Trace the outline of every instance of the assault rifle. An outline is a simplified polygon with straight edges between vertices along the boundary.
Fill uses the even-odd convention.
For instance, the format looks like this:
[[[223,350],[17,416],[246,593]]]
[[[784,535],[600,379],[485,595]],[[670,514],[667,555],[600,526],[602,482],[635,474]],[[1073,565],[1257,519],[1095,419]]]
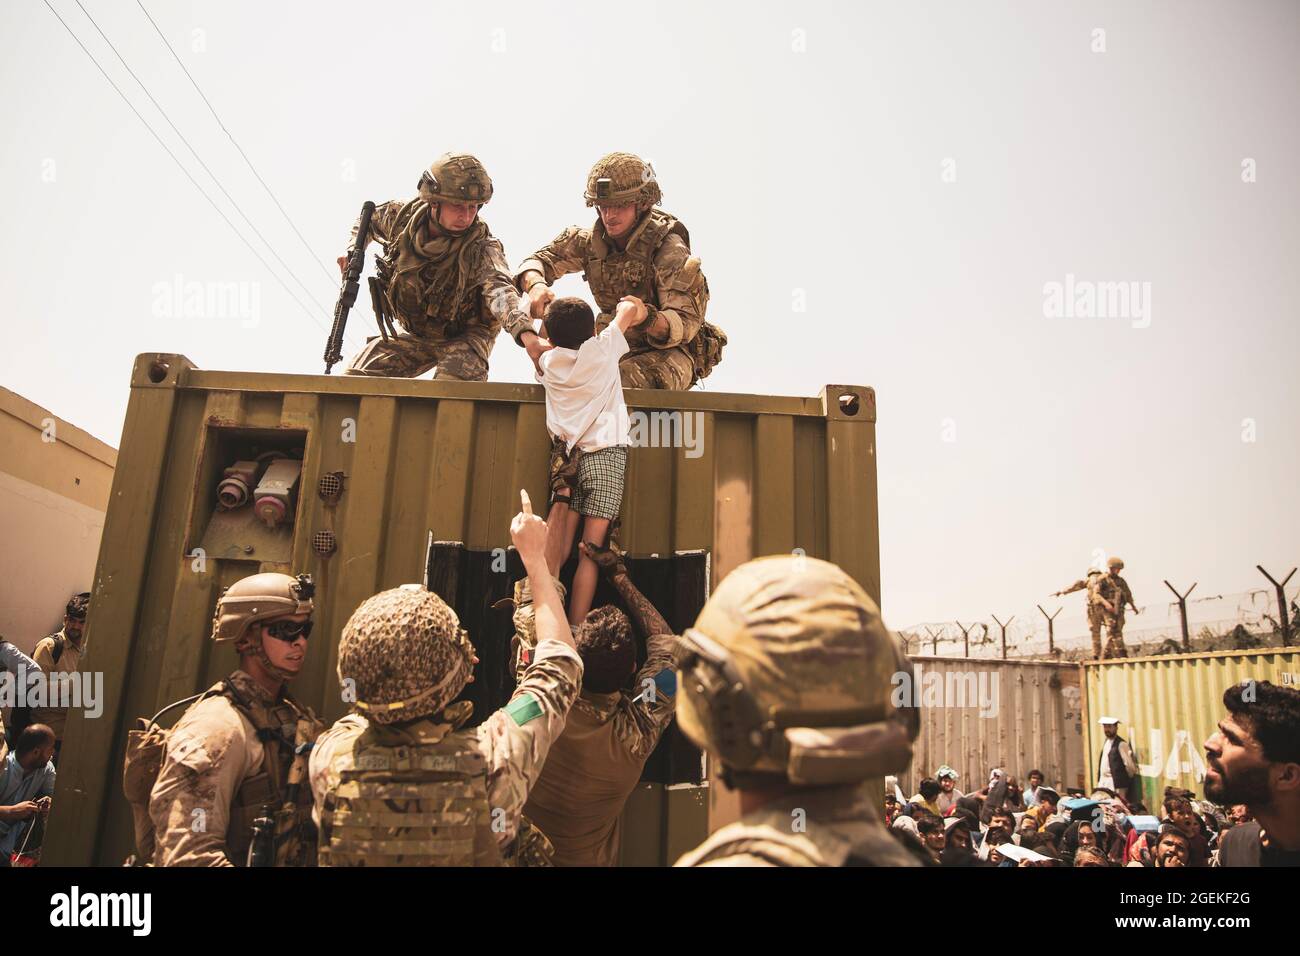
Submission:
[[[326,364],[325,374],[330,374],[332,366],[341,360],[344,333],[348,315],[357,298],[361,273],[364,269],[365,251],[369,238],[371,221],[375,206],[374,202],[368,201],[363,204],[356,241],[344,272],[341,290],[335,308],[333,322],[323,358]]]

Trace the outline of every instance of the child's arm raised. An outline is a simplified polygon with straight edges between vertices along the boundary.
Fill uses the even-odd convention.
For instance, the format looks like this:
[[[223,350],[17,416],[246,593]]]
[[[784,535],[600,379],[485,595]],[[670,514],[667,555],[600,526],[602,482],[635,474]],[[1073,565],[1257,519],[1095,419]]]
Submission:
[[[614,317],[611,324],[617,326],[625,335],[629,328],[638,326],[648,319],[649,312],[644,302],[636,296],[624,296],[616,308]]]

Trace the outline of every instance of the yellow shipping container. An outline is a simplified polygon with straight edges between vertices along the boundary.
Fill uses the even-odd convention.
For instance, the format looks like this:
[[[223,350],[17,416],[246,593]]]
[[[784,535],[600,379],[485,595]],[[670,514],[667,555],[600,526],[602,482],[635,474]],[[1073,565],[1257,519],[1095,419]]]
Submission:
[[[1294,647],[1085,662],[1083,666],[1085,695],[1084,733],[1089,785],[1094,786],[1098,777],[1098,764],[1104,735],[1097,721],[1104,716],[1120,720],[1119,735],[1130,742],[1139,765],[1144,803],[1156,814],[1167,785],[1189,789],[1202,796],[1205,776],[1204,743],[1225,713],[1221,698],[1228,687],[1248,679],[1300,686],[1300,655]]]

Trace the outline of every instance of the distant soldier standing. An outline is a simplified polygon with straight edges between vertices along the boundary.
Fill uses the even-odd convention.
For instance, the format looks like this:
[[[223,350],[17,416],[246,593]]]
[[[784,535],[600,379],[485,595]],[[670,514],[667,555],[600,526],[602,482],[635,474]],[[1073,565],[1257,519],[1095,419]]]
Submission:
[[[1101,630],[1103,619],[1103,607],[1098,588],[1099,581],[1105,574],[1099,569],[1094,568],[1088,571],[1086,577],[1075,582],[1067,588],[1053,593],[1058,597],[1086,589],[1086,603],[1087,617],[1093,648],[1093,659],[1100,659],[1102,655]]]
[[[904,866],[920,864],[880,821],[878,790],[867,781],[907,767],[919,726],[917,709],[893,707],[894,676],[912,669],[897,639],[886,630],[875,605],[857,583],[835,565],[808,557],[772,556],[747,562],[727,576],[681,639],[676,717],[686,736],[709,753],[727,787],[740,790],[742,820],[722,828],[677,862],[677,866]]]
[[[255,822],[269,810],[274,836],[270,862],[277,867],[315,865],[315,831],[312,825],[310,792],[305,784],[307,751],[323,726],[309,709],[299,705],[284,687],[303,667],[312,625],[314,587],[309,576],[265,572],[242,579],[227,589],[217,604],[212,633],[214,642],[233,642],[240,656],[239,668],[193,703],[171,730],[147,807],[156,843],[152,861],[158,866],[244,866],[248,860]]]
[[[477,656],[455,613],[441,598],[419,585],[407,585],[379,593],[363,602],[344,627],[338,649],[338,676],[355,710],[321,736],[311,756],[310,777],[320,829],[320,864],[335,866],[495,866],[520,853],[521,811],[582,684],[583,666],[545,562],[546,522],[532,514],[525,495],[523,512],[513,520],[511,535],[529,575],[538,641],[531,661],[508,704],[475,728],[460,729],[472,714],[472,703],[454,700],[472,678]]]
[[[709,292],[699,259],[691,253],[687,228],[676,218],[656,206],[662,194],[652,168],[633,154],[614,152],[600,159],[590,172],[584,197],[588,206],[596,206],[599,216],[592,228],[572,226],[521,264],[515,276],[518,289],[527,294],[533,318],[541,318],[554,295],[549,286],[565,274],[582,271],[602,314],[597,319],[597,333],[607,327],[619,303],[625,299],[637,306],[638,318],[626,335],[630,350],[619,363],[624,387],[685,390],[710,373],[727,341],[723,331],[704,321]],[[546,348],[530,327],[518,327],[511,333],[536,362]]]
[[[1123,640],[1124,612],[1126,605],[1132,607],[1135,613],[1141,613],[1135,604],[1130,588],[1119,572],[1124,566],[1124,562],[1117,557],[1111,557],[1108,561],[1109,573],[1098,578],[1097,590],[1102,607],[1103,620],[1107,629],[1107,642],[1104,656],[1110,658],[1128,657]]]
[[[493,184],[482,164],[472,155],[447,153],[435,161],[420,178],[416,199],[391,201],[376,206],[371,222],[371,237],[378,240],[386,250],[377,260],[381,336],[369,339],[366,347],[349,363],[348,375],[418,377],[436,366],[436,380],[486,381],[489,356],[502,326],[514,337],[529,324],[509,275],[503,248],[477,214],[493,195]],[[339,257],[340,268],[346,270],[348,256]],[[356,245],[357,221],[349,254]],[[396,332],[393,321],[405,331]]]

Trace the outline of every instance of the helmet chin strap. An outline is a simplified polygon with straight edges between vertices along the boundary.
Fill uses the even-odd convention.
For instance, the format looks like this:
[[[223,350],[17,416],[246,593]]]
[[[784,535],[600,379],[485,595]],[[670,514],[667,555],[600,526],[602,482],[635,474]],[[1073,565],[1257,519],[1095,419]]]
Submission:
[[[274,664],[265,650],[260,634],[256,639],[246,636],[236,645],[236,650],[242,655],[250,655],[256,658],[266,671],[273,676],[284,682],[291,680],[294,674]]]

